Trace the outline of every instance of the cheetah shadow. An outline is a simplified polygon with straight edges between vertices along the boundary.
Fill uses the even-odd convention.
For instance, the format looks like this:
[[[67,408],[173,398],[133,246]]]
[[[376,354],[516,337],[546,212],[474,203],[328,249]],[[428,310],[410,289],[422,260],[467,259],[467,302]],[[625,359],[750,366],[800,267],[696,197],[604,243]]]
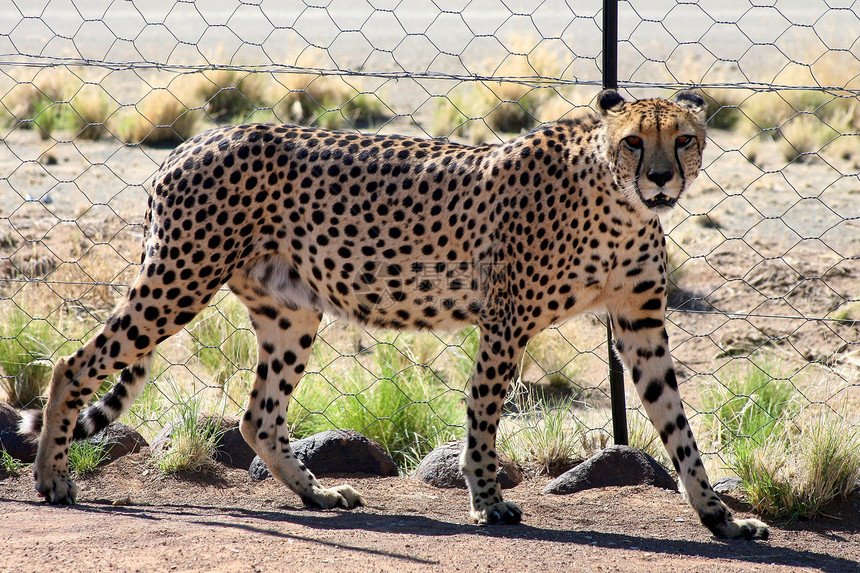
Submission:
[[[277,523],[286,523],[322,531],[362,530],[368,532],[434,537],[473,534],[489,538],[561,543],[610,549],[627,549],[654,554],[728,560],[740,563],[804,567],[829,573],[858,572],[858,563],[852,560],[813,551],[774,546],[765,541],[725,540],[716,538],[706,541],[663,539],[634,535],[586,530],[561,531],[523,524],[486,527],[434,519],[423,516],[386,513],[382,514],[341,510],[322,510],[300,509],[288,506],[275,511],[209,505],[165,504],[134,506],[113,506],[106,500],[94,500],[74,507],[81,511],[154,520],[171,520],[183,518],[196,525],[244,531],[258,535],[276,538],[298,540],[329,548],[385,556],[417,564],[440,564],[435,561],[422,559],[411,555],[318,539],[278,530]]]

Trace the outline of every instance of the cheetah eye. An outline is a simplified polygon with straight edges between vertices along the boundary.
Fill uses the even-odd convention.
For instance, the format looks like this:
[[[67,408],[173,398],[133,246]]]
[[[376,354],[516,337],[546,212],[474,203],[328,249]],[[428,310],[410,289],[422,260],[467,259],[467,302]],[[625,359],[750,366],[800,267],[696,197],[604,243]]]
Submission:
[[[676,138],[676,145],[679,147],[684,147],[690,144],[694,140],[693,136],[687,135],[681,135]]]
[[[641,137],[631,135],[627,137],[623,140],[626,145],[631,148],[637,150],[643,148],[643,141]]]

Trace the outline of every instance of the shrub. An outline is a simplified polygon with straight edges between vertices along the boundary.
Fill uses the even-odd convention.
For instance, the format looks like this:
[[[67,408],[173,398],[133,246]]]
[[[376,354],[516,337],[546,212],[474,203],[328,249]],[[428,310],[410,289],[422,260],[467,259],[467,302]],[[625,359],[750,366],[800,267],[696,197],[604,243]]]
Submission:
[[[199,111],[190,109],[183,101],[168,88],[158,88],[148,92],[131,110],[127,109],[119,114],[115,131],[122,141],[132,144],[140,144],[155,145],[180,143],[196,134]]]

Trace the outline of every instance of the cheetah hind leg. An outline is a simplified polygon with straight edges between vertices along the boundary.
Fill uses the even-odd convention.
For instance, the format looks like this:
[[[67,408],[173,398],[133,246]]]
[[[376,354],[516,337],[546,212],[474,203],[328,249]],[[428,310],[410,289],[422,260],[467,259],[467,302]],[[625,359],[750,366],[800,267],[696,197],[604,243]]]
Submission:
[[[117,419],[128,409],[145,386],[154,358],[154,352],[149,352],[134,364],[122,370],[119,381],[99,400],[79,413],[72,434],[71,441],[84,440],[93,436]],[[67,477],[64,481],[59,475],[51,478],[50,482],[39,483],[39,473],[38,466],[33,466],[37,482],[37,491],[50,503],[74,504],[79,490],[72,480]],[[27,410],[21,414],[22,418],[18,430],[19,435],[33,441],[38,441],[42,432],[45,414],[40,410]],[[57,366],[61,369],[66,364],[68,359],[61,359]],[[58,440],[63,441],[68,438],[55,438],[55,446]]]
[[[149,278],[142,273],[98,334],[89,340],[73,355],[60,359],[54,367],[42,424],[37,455],[33,468],[37,491],[51,503],[74,503],[78,491],[69,473],[68,452],[72,439],[85,436],[97,428],[105,426],[130,406],[134,398],[143,389],[154,350],[159,343],[177,332],[204,308],[215,290],[200,294],[195,298],[182,299],[184,311],[172,314],[173,302],[159,303],[152,297],[142,294]],[[80,411],[97,390],[101,382],[113,373],[122,370],[128,371],[107,395],[79,417]],[[151,315],[150,306],[163,316],[171,315],[172,320],[160,325]]]
[[[306,506],[327,509],[338,507],[348,509],[367,505],[363,496],[348,484],[325,489],[313,474],[295,455],[290,446],[289,425],[287,421],[287,406],[306,366],[321,317],[319,313],[304,309],[290,310],[273,298],[249,299],[244,285],[235,280],[230,285],[235,294],[248,306],[258,343],[258,361],[256,379],[240,429],[245,440],[259,456],[274,477],[299,495]]]
[[[103,355],[100,350],[104,345],[97,336],[74,355],[60,359],[54,368],[49,394],[49,401],[43,412],[34,411],[24,414],[18,432],[33,439],[38,436],[38,450],[33,469],[36,490],[48,502],[54,504],[74,504],[79,490],[69,474],[68,453],[71,442],[88,438],[106,427],[128,409],[144,387],[155,355],[151,348],[146,348],[141,356],[134,354],[135,362],[122,370],[119,382],[104,396],[93,405],[80,412],[82,407],[111,369],[104,361],[98,361]],[[99,366],[86,366],[92,362]]]

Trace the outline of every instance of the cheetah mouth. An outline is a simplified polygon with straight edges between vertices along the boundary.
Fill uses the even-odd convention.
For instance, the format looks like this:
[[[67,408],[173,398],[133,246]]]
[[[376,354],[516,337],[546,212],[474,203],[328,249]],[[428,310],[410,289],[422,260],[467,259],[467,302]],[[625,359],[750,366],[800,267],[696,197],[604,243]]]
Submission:
[[[643,202],[649,209],[660,210],[664,210],[673,208],[677,202],[677,198],[672,198],[662,193],[661,193],[649,199],[642,198]]]

